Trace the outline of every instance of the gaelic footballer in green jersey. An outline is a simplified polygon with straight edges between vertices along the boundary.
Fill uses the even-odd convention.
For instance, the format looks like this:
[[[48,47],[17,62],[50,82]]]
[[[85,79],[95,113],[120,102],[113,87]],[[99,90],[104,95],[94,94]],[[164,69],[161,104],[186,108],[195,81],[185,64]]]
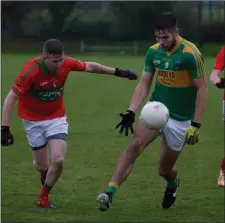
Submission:
[[[147,147],[150,143],[160,136],[162,136],[162,140],[160,149],[161,151],[159,159],[158,173],[167,181],[167,184],[162,202],[162,208],[170,208],[174,203],[176,199],[176,194],[179,183],[178,172],[175,166],[177,160],[185,144],[194,144],[198,142],[199,134],[199,129],[201,125],[207,99],[207,87],[204,66],[204,62],[201,54],[195,45],[181,37],[179,34],[176,17],[170,13],[163,13],[156,19],[155,30],[155,34],[157,42],[147,50],[144,69],[140,81],[135,90],[129,107],[126,112],[121,114],[122,119],[118,125],[121,134],[125,129],[125,135],[128,135],[129,128],[133,134],[133,124],[135,121],[135,114],[149,94],[154,76],[156,80],[155,87],[149,101],[160,101],[168,107],[170,114],[169,122],[161,129],[156,130],[150,129],[143,122],[141,116],[138,123],[137,123],[134,136],[126,149],[119,158],[112,177],[106,192],[100,193],[97,197],[101,210],[107,210],[112,202],[112,199],[118,189],[129,175],[136,159]]]

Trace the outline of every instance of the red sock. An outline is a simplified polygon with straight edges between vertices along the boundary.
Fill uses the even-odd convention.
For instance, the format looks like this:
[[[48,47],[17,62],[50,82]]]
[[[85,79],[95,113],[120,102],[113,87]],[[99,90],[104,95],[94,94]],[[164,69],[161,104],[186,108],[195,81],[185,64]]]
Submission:
[[[44,184],[44,187],[43,185],[42,189],[40,193],[40,197],[48,197],[49,193],[52,188],[52,187],[46,184]]]
[[[221,168],[224,172],[225,170],[225,159],[224,157],[221,163]]]

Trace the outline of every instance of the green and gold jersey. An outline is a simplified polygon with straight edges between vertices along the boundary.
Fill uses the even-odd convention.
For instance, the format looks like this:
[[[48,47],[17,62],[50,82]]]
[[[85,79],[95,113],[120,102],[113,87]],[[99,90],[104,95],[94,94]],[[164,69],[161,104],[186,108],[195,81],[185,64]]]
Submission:
[[[172,52],[165,52],[158,43],[149,48],[145,60],[145,64],[144,71],[147,72],[155,73],[156,77],[156,81],[155,88],[149,101],[157,101],[161,102],[166,105],[169,110],[171,118],[179,121],[192,120],[194,116],[195,108],[195,104],[197,93],[197,89],[192,80],[199,77],[205,75],[204,62],[202,56],[200,52],[194,44],[180,37],[179,38],[176,45]]]

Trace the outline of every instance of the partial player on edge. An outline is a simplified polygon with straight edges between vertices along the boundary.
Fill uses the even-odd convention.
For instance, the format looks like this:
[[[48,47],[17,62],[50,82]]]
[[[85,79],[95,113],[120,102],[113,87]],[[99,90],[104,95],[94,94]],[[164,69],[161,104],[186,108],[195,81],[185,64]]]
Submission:
[[[225,77],[220,77],[220,76],[222,72],[225,68],[225,46],[223,46],[217,55],[216,60],[214,64],[214,67],[211,73],[210,78],[211,82],[217,87],[224,90],[225,89]],[[225,181],[224,177],[225,169],[225,158],[223,158],[221,162],[219,174],[218,180],[218,184],[220,187],[224,187]],[[224,92],[222,108],[222,119],[224,122],[224,124],[225,124],[225,90]]]

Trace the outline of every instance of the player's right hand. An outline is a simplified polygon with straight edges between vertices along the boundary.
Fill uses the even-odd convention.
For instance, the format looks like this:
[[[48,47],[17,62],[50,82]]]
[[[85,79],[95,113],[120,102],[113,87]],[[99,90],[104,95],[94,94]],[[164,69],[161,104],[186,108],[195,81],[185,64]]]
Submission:
[[[215,85],[219,88],[225,88],[225,78],[220,78],[220,82]]]
[[[122,120],[116,125],[116,129],[120,127],[120,129],[119,133],[122,134],[125,129],[125,136],[128,136],[129,130],[129,128],[132,134],[134,133],[133,126],[134,121],[135,123],[135,113],[133,111],[129,110],[126,110],[128,111],[124,113],[120,113],[120,115],[122,118]]]
[[[9,146],[13,144],[14,142],[14,138],[10,131],[9,126],[1,126],[1,145],[4,146]]]

